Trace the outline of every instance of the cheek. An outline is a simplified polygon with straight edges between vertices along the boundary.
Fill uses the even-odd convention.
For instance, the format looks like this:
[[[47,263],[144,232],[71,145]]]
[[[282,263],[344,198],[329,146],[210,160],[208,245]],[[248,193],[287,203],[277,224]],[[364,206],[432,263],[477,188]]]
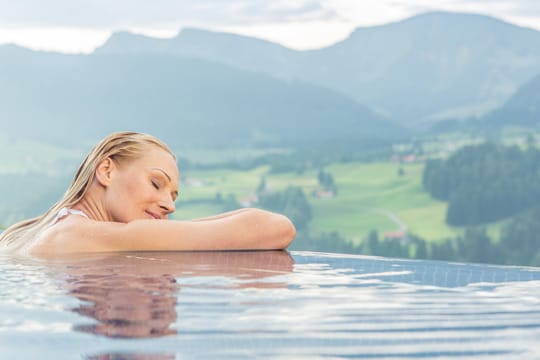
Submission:
[[[142,218],[143,216],[142,212],[151,195],[151,191],[150,186],[146,185],[142,180],[135,177],[131,179],[121,179],[125,181],[117,182],[114,191],[109,195],[108,204],[109,208],[114,221],[123,222],[129,222],[135,219]]]
[[[141,193],[142,189],[142,185],[141,181],[136,182],[134,181],[127,181],[126,183],[125,190],[126,196],[129,198],[136,198],[138,194],[139,196]]]
[[[119,180],[115,185],[113,200],[116,204],[113,205],[116,207],[121,206],[126,212],[132,210],[134,206],[143,201],[148,195],[148,186],[145,186],[143,180],[135,176],[131,177],[127,175]]]

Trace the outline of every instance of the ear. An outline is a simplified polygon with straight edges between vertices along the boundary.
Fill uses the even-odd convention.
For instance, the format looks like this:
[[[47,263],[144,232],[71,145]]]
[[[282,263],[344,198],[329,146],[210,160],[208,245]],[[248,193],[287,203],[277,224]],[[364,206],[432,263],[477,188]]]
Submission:
[[[113,172],[115,169],[115,163],[110,158],[106,158],[99,163],[96,169],[95,173],[95,177],[99,184],[107,188],[111,183]]]

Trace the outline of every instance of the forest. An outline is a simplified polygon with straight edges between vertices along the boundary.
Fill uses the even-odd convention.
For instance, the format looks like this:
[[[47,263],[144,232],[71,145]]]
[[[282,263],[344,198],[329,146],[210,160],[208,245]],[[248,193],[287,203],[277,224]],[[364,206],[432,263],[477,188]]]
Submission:
[[[476,225],[500,220],[527,210],[540,203],[540,151],[533,147],[529,147],[523,151],[516,146],[510,147],[488,142],[477,146],[468,146],[461,149],[448,159],[444,160],[439,159],[427,161],[423,176],[423,186],[433,197],[448,202],[448,207],[446,219],[448,224],[460,226]]]
[[[425,239],[409,231],[404,239],[386,238],[376,230],[371,230],[360,244],[352,242],[337,231],[318,233],[310,232],[311,208],[301,188],[291,189],[264,199],[259,204],[269,209],[283,212],[299,221],[299,234],[292,248],[332,252],[340,252],[406,258],[518,265],[540,266],[540,197],[540,151],[530,145],[525,149],[489,142],[462,148],[446,159],[427,160],[422,176],[424,189],[433,197],[448,202],[446,221],[449,225],[465,228],[462,234],[437,241]],[[320,171],[317,176],[322,185],[330,174]],[[500,231],[494,236],[487,230],[496,224]]]

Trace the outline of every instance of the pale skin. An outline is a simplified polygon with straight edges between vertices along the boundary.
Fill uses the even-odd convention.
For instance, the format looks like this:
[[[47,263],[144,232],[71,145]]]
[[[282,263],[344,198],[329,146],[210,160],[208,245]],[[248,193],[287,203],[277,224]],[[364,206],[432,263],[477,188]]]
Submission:
[[[99,163],[91,186],[79,203],[71,208],[83,211],[90,219],[77,215],[70,215],[45,230],[30,249],[31,254],[46,257],[65,254],[103,252],[132,251],[188,251],[223,250],[269,250],[284,249],[294,240],[295,228],[291,221],[282,215],[254,208],[245,208],[205,218],[188,221],[168,220],[168,216],[175,211],[175,201],[178,194],[179,172],[174,158],[166,151],[156,146],[149,146],[143,157],[123,163],[118,163],[108,158]]]

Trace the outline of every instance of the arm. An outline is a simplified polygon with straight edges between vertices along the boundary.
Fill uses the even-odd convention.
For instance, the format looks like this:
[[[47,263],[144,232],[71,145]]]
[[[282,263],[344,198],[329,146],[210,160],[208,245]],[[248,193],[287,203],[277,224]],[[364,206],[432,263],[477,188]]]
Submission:
[[[254,209],[248,208],[243,208],[235,210],[207,217],[193,219],[190,221],[202,221],[215,220],[227,217],[236,215],[242,212],[255,210]]]
[[[258,209],[243,209],[228,215],[204,221],[142,220],[138,220],[128,223],[99,222],[72,216],[51,228],[51,233],[45,235],[31,252],[35,254],[50,254],[96,252],[125,251],[212,250],[260,250],[285,249],[292,241],[295,235],[295,228],[291,221],[285,216]]]

